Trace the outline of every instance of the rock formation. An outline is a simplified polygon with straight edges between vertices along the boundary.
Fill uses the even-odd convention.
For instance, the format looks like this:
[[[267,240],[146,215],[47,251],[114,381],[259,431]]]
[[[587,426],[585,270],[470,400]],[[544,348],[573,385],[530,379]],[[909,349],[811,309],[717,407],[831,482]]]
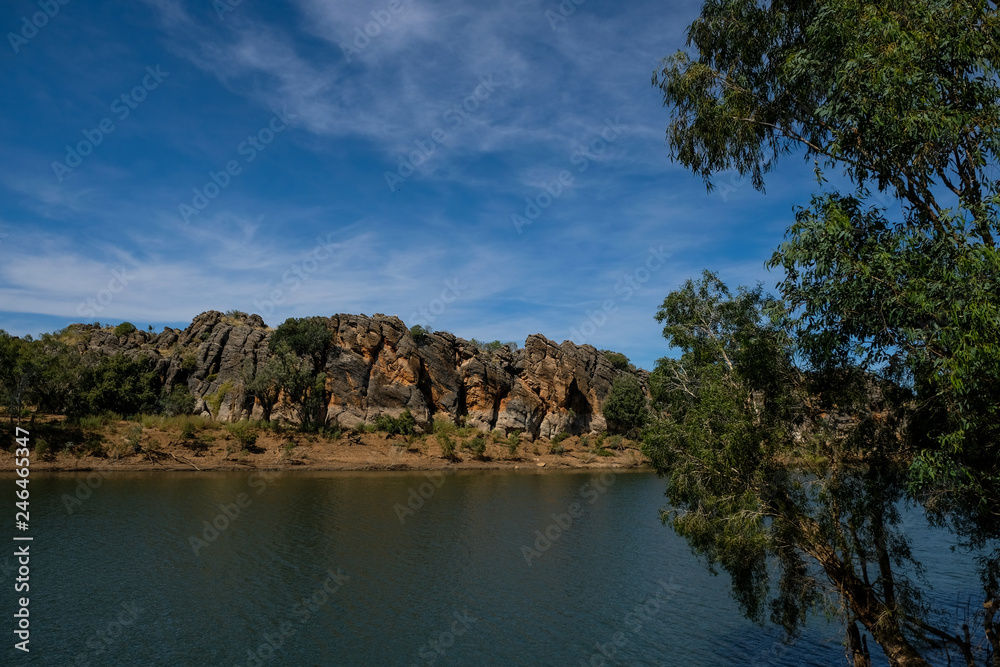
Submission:
[[[408,409],[421,428],[428,429],[435,419],[447,419],[485,430],[520,431],[530,437],[550,437],[564,431],[573,434],[601,431],[607,426],[600,410],[616,374],[633,371],[645,389],[649,375],[644,371],[618,369],[596,348],[565,341],[559,345],[539,334],[528,336],[523,349],[488,350],[446,332],[433,332],[415,339],[398,317],[338,314],[324,319],[332,340],[321,370],[326,375],[325,423],[345,427],[371,423],[382,413],[396,417]],[[74,325],[68,329],[79,351],[108,355],[120,353],[151,359],[167,391],[184,383],[197,399],[196,411],[224,421],[263,417],[265,406],[244,390],[244,378],[269,359],[268,340],[272,332],[256,314],[236,319],[213,310],[199,315],[185,330],[167,329],[158,334],[136,331],[121,337],[95,325]],[[272,419],[294,420],[279,404],[270,415]]]

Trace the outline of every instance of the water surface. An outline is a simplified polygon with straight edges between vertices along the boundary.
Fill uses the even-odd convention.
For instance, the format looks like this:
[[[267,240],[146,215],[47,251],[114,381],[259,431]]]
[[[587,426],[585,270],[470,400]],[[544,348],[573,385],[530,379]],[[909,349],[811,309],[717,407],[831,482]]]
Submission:
[[[663,502],[663,481],[648,473],[487,471],[434,476],[423,473],[186,473],[37,475],[32,479],[31,652],[28,657],[5,646],[10,664],[69,665],[747,665],[845,665],[841,628],[817,620],[797,644],[783,647],[776,634],[745,621],[728,595],[728,578],[713,577],[656,515]],[[949,577],[939,594],[949,601],[975,594],[975,577],[945,556],[935,556],[930,569]],[[13,610],[11,556],[2,570],[4,611]],[[913,531],[927,530],[914,518]]]

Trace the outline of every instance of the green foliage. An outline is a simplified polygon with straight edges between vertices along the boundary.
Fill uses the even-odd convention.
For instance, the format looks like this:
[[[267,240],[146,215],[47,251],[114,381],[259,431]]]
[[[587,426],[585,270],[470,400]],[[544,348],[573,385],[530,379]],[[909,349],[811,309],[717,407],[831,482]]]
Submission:
[[[268,341],[268,348],[272,354],[280,354],[282,349],[288,349],[297,356],[309,359],[316,370],[323,367],[326,353],[332,342],[331,333],[328,327],[328,321],[320,317],[289,318],[272,333]]]
[[[430,332],[420,324],[410,327],[409,332],[414,341],[419,345],[425,342],[426,338]]]
[[[380,415],[376,418],[374,423],[376,430],[384,432],[388,434],[411,435],[415,433],[416,422],[409,410],[405,410],[399,417],[395,418],[389,415],[385,414]]]
[[[474,437],[465,443],[465,447],[472,453],[473,457],[479,460],[485,460],[486,438],[482,433]]]
[[[248,316],[246,312],[234,309],[226,311],[224,315],[228,318],[241,322],[245,320]]]
[[[450,435],[456,433],[457,427],[454,422],[448,419],[439,418],[435,418],[433,422],[433,432],[436,434],[443,434]]]
[[[192,420],[185,420],[181,428],[180,434],[181,440],[193,440],[196,436],[197,430],[195,422]]]
[[[549,454],[562,455],[566,451],[564,445],[563,447],[562,442],[571,436],[566,432],[561,432],[550,439]]]
[[[114,335],[117,337],[127,336],[136,331],[138,329],[131,323],[126,321],[116,326],[114,330]]]
[[[451,461],[457,461],[458,457],[456,453],[456,447],[454,439],[446,433],[437,433],[436,438],[441,448],[442,457]]]
[[[630,363],[626,355],[621,353],[608,350],[602,350],[601,352],[614,368],[618,370],[624,371],[629,369]]]
[[[161,399],[161,408],[164,415],[169,417],[185,415],[190,415],[194,410],[196,399],[191,393],[187,385],[179,384],[173,387],[169,393],[164,395]]]
[[[880,375],[912,389],[915,396],[908,440],[920,450],[911,467],[911,486],[929,509],[940,517],[950,514],[979,522],[988,532],[999,528],[992,498],[1000,497],[1000,335],[1000,252],[969,237],[973,229],[964,229],[961,242],[909,226],[890,224],[879,210],[864,207],[857,198],[833,194],[815,198],[811,208],[800,210],[787,240],[769,262],[786,270],[786,279],[780,285],[808,360],[818,369],[839,369],[855,365],[871,374]]]
[[[976,234],[986,242],[997,222],[997,181],[986,175],[988,162],[996,158],[1000,132],[1000,80],[996,77],[1000,45],[995,2],[909,0],[892,5],[844,0],[800,4],[730,0],[705,3],[700,17],[688,28],[688,49],[667,58],[652,78],[673,114],[667,136],[673,157],[709,182],[713,174],[731,169],[750,175],[753,185],[762,190],[764,174],[775,167],[780,156],[798,148],[808,160],[839,168],[861,188],[871,184],[894,193],[940,235],[949,225],[937,217],[946,207],[935,196],[953,195],[973,215]],[[935,194],[931,188],[939,182],[945,186]]]
[[[646,404],[646,397],[638,380],[634,375],[628,373],[618,374],[614,380],[603,405],[602,412],[611,430],[626,433],[635,432],[644,425],[648,417],[648,412]]]
[[[205,396],[205,400],[208,405],[213,416],[218,417],[223,402],[234,387],[232,382],[226,381],[221,385],[214,394]]]
[[[157,411],[160,388],[160,380],[148,359],[142,358],[131,358],[119,353],[83,367],[79,378],[77,392],[70,397],[67,412],[76,417],[110,411],[122,414],[134,414]]]
[[[516,458],[518,455],[518,450],[521,443],[520,434],[519,432],[514,432],[509,435],[507,439],[508,457],[512,459]]]
[[[257,428],[247,421],[240,421],[227,424],[226,428],[229,433],[239,444],[242,450],[248,450],[255,445],[259,436]]]
[[[190,373],[197,369],[196,353],[193,351],[188,351],[181,356],[181,369],[186,372]]]

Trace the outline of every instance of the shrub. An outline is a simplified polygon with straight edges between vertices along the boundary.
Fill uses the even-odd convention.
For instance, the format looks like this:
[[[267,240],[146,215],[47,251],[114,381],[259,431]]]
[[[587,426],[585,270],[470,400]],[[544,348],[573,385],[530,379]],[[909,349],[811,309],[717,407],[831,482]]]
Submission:
[[[425,341],[430,332],[421,325],[417,324],[410,328],[409,332],[415,343],[419,345]]]
[[[648,418],[648,412],[646,406],[646,399],[638,380],[632,374],[620,374],[614,380],[606,398],[602,411],[607,421],[610,429],[623,433],[634,432],[643,426]]]
[[[225,317],[235,320],[241,321],[245,320],[249,316],[246,312],[234,309],[230,309],[225,312]]]
[[[561,432],[552,438],[551,443],[558,444],[570,437],[570,434],[564,431],[565,432]]]
[[[441,447],[443,458],[453,461],[457,461],[458,459],[455,449],[455,442],[450,436],[444,433],[438,433],[436,437]]]
[[[465,444],[468,449],[476,459],[483,460],[485,459],[486,439],[484,435],[481,434],[476,436]]]
[[[507,439],[508,453],[509,458],[516,458],[518,449],[520,444],[520,433],[516,432],[510,435]]]
[[[114,335],[117,337],[127,336],[136,331],[138,329],[131,323],[126,321],[116,326],[114,330]]]
[[[438,418],[433,421],[433,432],[436,434],[443,434],[447,435],[454,434],[457,428],[455,424],[450,420]]]
[[[92,415],[107,411],[132,415],[144,412],[153,412],[157,410],[160,391],[160,379],[148,359],[132,359],[120,353],[102,359],[94,365],[83,369],[78,384],[78,391],[69,399],[67,412],[72,416]]]
[[[561,455],[565,452],[565,448],[563,446],[560,441],[554,440],[550,443],[549,452],[550,454]]]
[[[233,388],[232,382],[226,380],[214,394],[205,397],[206,402],[210,408],[211,412],[213,416],[218,416],[222,404],[228,394]]]
[[[248,422],[244,421],[229,423],[226,427],[227,431],[234,437],[241,446],[242,449],[247,449],[254,446],[258,438],[258,433],[256,428]]]
[[[181,427],[180,436],[183,440],[193,440],[196,435],[196,427],[194,421],[190,420],[186,420]]]
[[[394,418],[388,415],[383,414],[378,416],[375,421],[374,426],[377,431],[382,431],[388,434],[409,435],[413,435],[415,431],[416,422],[409,410],[405,410],[398,418]]]
[[[170,417],[193,414],[196,400],[186,385],[180,384],[174,386],[170,392],[161,399],[162,412],[165,416]]]
[[[608,350],[601,350],[602,353],[615,369],[620,370],[628,370],[630,363],[626,355]]]

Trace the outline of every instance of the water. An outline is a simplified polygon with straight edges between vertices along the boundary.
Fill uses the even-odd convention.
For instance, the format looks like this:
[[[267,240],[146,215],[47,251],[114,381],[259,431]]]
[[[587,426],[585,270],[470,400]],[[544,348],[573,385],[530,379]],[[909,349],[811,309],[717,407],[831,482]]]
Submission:
[[[4,627],[6,664],[71,665],[770,665],[845,665],[841,628],[817,620],[795,646],[781,646],[776,634],[745,621],[728,595],[728,578],[713,576],[657,518],[664,484],[651,473],[533,472],[492,471],[428,477],[425,473],[267,473],[271,475],[179,473],[92,475],[90,496],[85,498],[85,475],[36,475],[32,480],[32,530],[30,587],[31,653],[13,651],[9,620]],[[930,565],[950,577],[942,596],[975,595],[974,576],[953,566],[969,559],[946,553]],[[4,618],[10,619],[14,609],[12,557],[0,558]]]

